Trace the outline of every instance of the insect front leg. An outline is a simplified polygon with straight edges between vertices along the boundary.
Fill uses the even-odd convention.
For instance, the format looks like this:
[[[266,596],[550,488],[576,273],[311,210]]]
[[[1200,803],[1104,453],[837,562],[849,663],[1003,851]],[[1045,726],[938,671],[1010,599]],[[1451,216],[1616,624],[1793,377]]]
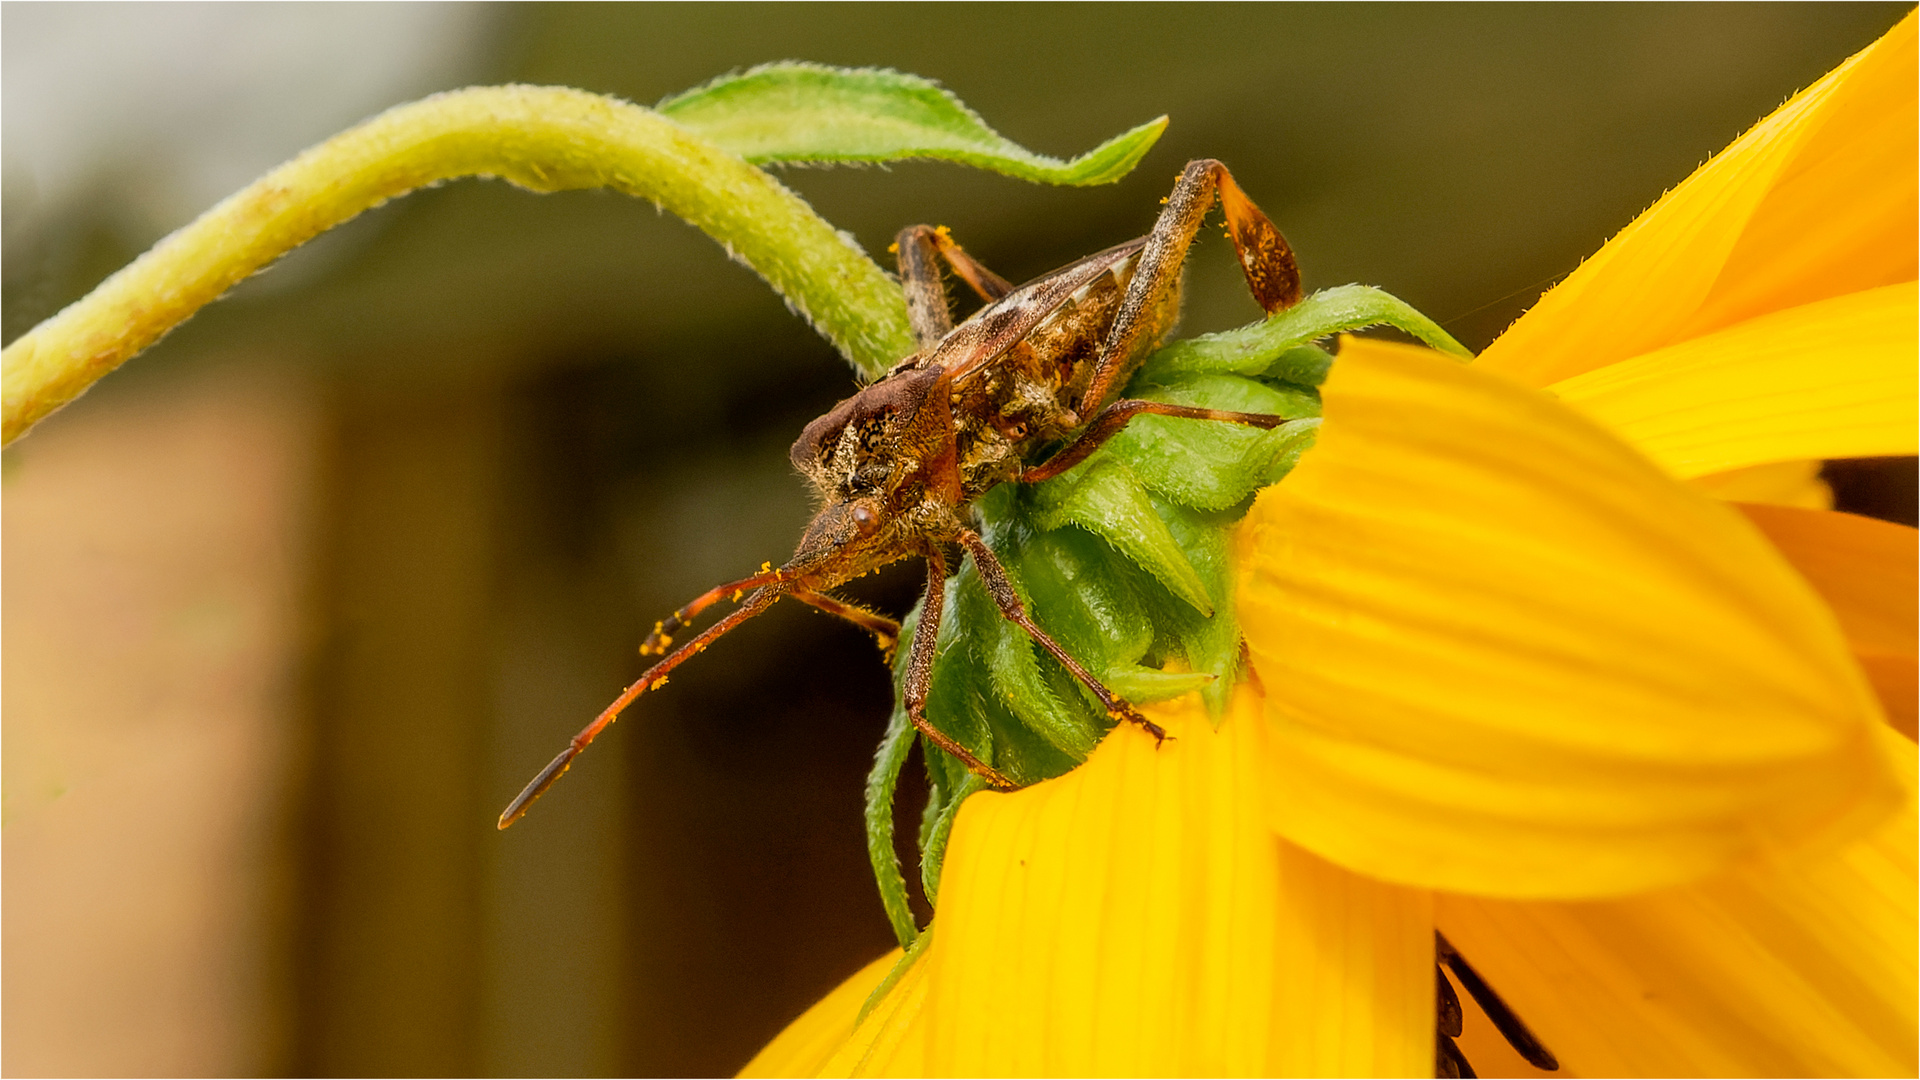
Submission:
[[[936,344],[952,330],[953,325],[944,279],[939,264],[941,259],[985,301],[991,302],[1013,291],[1011,284],[972,258],[950,236],[944,227],[914,225],[901,230],[897,235],[894,247],[911,325],[920,349],[925,350]]]
[[[851,623],[873,634],[879,646],[890,659],[900,634],[900,624],[895,620],[833,596],[795,587],[789,595],[822,611]]]
[[[1018,626],[1033,640],[1049,653],[1096,696],[1109,718],[1134,722],[1161,742],[1167,738],[1165,730],[1138,712],[1132,705],[1113,693],[1077,660],[1031,619],[996,555],[977,532],[967,528],[959,534],[960,541],[973,556],[983,582],[1004,617]]]
[[[1129,365],[1151,320],[1147,317],[1178,284],[1185,255],[1216,197],[1225,212],[1229,232],[1254,299],[1270,314],[1291,306],[1301,298],[1300,276],[1293,253],[1283,236],[1259,208],[1241,191],[1224,165],[1214,159],[1199,159],[1186,165],[1151,233],[1097,359],[1089,388],[1076,406],[1082,417],[1105,401],[1121,379],[1130,373]]]
[[[943,612],[947,567],[944,555],[936,546],[927,552],[928,578],[921,616],[910,650],[903,691],[909,719],[926,738],[998,788],[1012,789],[1019,786],[981,760],[965,747],[933,726],[924,716],[926,700],[930,691],[938,632]]]

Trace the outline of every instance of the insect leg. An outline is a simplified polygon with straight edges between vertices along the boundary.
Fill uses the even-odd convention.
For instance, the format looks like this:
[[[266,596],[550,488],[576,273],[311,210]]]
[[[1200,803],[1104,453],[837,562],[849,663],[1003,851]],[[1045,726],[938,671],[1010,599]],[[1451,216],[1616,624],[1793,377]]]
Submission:
[[[1005,618],[1017,625],[1065,667],[1077,679],[1092,691],[1110,718],[1130,721],[1139,725],[1158,740],[1167,738],[1165,730],[1146,718],[1123,699],[1113,693],[1030,618],[997,557],[977,532],[967,529],[960,533],[959,540],[973,556],[983,582]]]
[[[710,642],[767,609],[787,590],[781,584],[755,590],[742,605],[650,667],[592,722],[570,740],[568,747],[558,755],[517,795],[500,816],[496,827],[504,830],[525,814],[532,804],[568,770],[572,761],[641,694],[665,683],[668,673],[692,656],[704,651]]]
[[[1012,291],[1012,285],[972,258],[954,241],[943,227],[916,225],[901,230],[896,237],[897,264],[909,310],[909,319],[922,350],[939,342],[953,327],[944,282],[935,258],[943,258],[959,277],[986,301],[991,302]]]
[[[857,605],[826,594],[795,588],[790,595],[822,611],[850,622],[873,634],[882,650],[891,656],[900,635],[900,625],[897,621]]]
[[[1454,974],[1506,1040],[1528,1063],[1543,1071],[1558,1071],[1558,1059],[1539,1039],[1443,935],[1436,931],[1436,957]]]
[[[928,581],[921,616],[910,650],[903,690],[908,715],[913,724],[926,738],[998,788],[1011,789],[1017,785],[981,760],[965,747],[933,726],[924,716],[925,705],[930,689],[936,642],[944,605],[946,570],[946,559],[936,546],[927,553]]]
[[[764,569],[761,573],[712,588],[656,624],[638,649],[641,656],[663,655],[672,644],[673,636],[706,609],[723,599],[729,598],[738,599],[745,590],[756,588],[782,580],[781,570]]]
[[[1176,289],[1186,254],[1216,196],[1225,211],[1229,232],[1253,296],[1269,314],[1291,306],[1300,299],[1300,276],[1291,248],[1263,212],[1241,191],[1223,164],[1210,158],[1187,163],[1143,248],[1140,260],[1098,357],[1090,385],[1078,407],[1084,412],[1098,406],[1128,372],[1128,366],[1160,300]]]
[[[1098,414],[1076,440],[1041,464],[1024,469],[1016,478],[1022,483],[1035,483],[1057,476],[1081,462],[1102,444],[1121,430],[1136,416],[1147,414],[1228,422],[1269,429],[1292,421],[1275,415],[1227,411],[1124,398],[1109,405]]]

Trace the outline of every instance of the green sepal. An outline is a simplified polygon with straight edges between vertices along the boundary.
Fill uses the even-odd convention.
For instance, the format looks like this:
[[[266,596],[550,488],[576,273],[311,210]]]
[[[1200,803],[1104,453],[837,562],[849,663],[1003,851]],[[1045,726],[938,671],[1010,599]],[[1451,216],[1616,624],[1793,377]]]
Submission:
[[[902,707],[896,707],[868,778],[865,793],[865,828],[868,852],[887,918],[902,948],[911,946],[919,932],[908,902],[906,883],[895,848],[894,796],[899,776],[917,734]]]
[[[993,675],[988,649],[1004,622],[970,557],[948,581],[947,612],[939,633],[936,663],[926,709],[928,717],[956,741],[1018,783],[1026,784],[1064,773],[1085,757],[1067,754],[1015,712],[1015,703],[1004,696]],[[927,755],[950,765],[945,784],[957,791],[968,770],[941,753]],[[1032,711],[1032,702],[1019,703]]]
[[[1267,430],[1217,421],[1146,415],[1138,417],[1106,444],[1107,452],[1127,463],[1132,472],[1151,492],[1185,505],[1211,510],[1226,509],[1287,473],[1311,440],[1311,424],[1291,423]],[[1240,375],[1184,375],[1160,385],[1137,386],[1133,396],[1148,400],[1242,412],[1272,414],[1298,421],[1317,418],[1321,409],[1317,392],[1296,386],[1275,387]]]
[[[1177,609],[1169,612],[1166,619],[1192,671],[1212,676],[1213,682],[1200,692],[1215,723],[1219,723],[1237,676],[1240,657],[1240,633],[1233,612],[1234,577],[1231,559],[1230,530],[1244,513],[1244,507],[1215,512],[1180,506],[1157,498],[1153,504],[1195,568],[1221,602],[1223,616],[1200,618],[1192,611]]]
[[[778,62],[730,75],[662,101],[656,111],[757,164],[784,162],[878,162],[917,158],[948,160],[1038,183],[1081,186],[1111,183],[1125,176],[1153,145],[1168,124],[1164,115],[1121,134],[1068,161],[1030,152],[998,134],[953,94],[926,78],[878,68],[838,68],[798,62]]]
[[[1064,474],[1034,486],[1031,498],[1035,524],[1042,529],[1055,529],[1068,524],[1078,525],[1102,537],[1127,557],[1150,572],[1178,596],[1204,614],[1211,615],[1215,609],[1213,599],[1152,506],[1149,494],[1126,463],[1111,454],[1096,454]]]
[[[1005,619],[999,619],[992,641],[986,644],[988,669],[994,686],[1019,720],[1077,763],[1084,760],[1106,731],[1082,709],[1074,708],[1071,688],[1062,694],[1042,672],[1033,641],[1022,629]],[[1009,576],[1015,572],[1008,566]]]
[[[970,796],[986,787],[986,782],[976,775],[968,773],[951,798],[946,800],[943,808],[935,819],[924,844],[921,869],[923,890],[931,902],[937,900],[945,853],[959,806]]]
[[[1030,597],[1029,612],[1044,629],[1094,672],[1132,666],[1146,655],[1155,639],[1155,617],[1134,574],[1112,574],[1114,563],[1128,565],[1108,543],[1080,528],[1069,527],[1043,532],[1032,531],[1024,516],[1008,518],[1023,523],[1020,529],[988,529],[987,540],[1008,561],[1015,564]],[[1178,605],[1163,587],[1149,581],[1144,587]]]
[[[1315,386],[1324,378],[1325,366],[1315,374],[1309,371],[1283,373],[1272,370],[1276,362],[1293,350],[1334,334],[1382,325],[1391,326],[1436,349],[1469,360],[1473,355],[1438,325],[1402,301],[1381,290],[1365,286],[1350,285],[1321,290],[1294,306],[1250,326],[1175,342],[1149,357],[1142,369],[1142,378],[1157,383],[1178,375],[1200,373],[1262,375]],[[1312,358],[1300,355],[1295,362]]]
[[[1207,690],[1218,682],[1214,674],[1199,672],[1169,672],[1137,665],[1109,666],[1102,675],[1103,682],[1115,693],[1135,704],[1144,704],[1173,699],[1188,693]]]

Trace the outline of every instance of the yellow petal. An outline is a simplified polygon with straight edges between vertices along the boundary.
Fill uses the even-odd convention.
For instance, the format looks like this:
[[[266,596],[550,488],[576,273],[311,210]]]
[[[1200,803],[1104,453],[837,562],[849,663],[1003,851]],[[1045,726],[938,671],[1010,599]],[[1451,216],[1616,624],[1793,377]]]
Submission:
[[[1911,281],[1788,309],[1558,382],[1548,390],[1635,446],[1676,477],[1683,479],[1766,463],[1802,459],[1914,454],[1920,447],[1920,378],[1916,378],[1916,323],[1920,321],[1920,289]]]
[[[1909,15],[1836,90],[1825,119],[1777,180],[1745,228],[1704,303],[1675,334],[1682,339],[1719,329],[1768,312],[1916,278],[1920,209],[1916,164],[1920,156],[1920,101],[1913,15]]]
[[[1916,933],[1915,814],[1911,800],[1900,814],[1865,839],[1803,864],[1744,867],[1701,884],[1631,899],[1590,903],[1518,903],[1449,895],[1435,897],[1440,928],[1566,1065],[1585,1076],[1914,1076],[1916,1069]],[[1882,735],[1912,791],[1915,747],[1888,732]]]
[[[1845,513],[1798,510],[1780,507],[1743,505],[1739,508],[1812,585],[1832,609],[1850,646],[1857,652],[1913,656],[1920,647],[1920,604],[1915,597],[1920,588],[1920,529]]]
[[[812,1076],[846,1043],[853,1032],[857,1013],[868,996],[901,957],[901,951],[897,949],[867,965],[841,984],[795,1020],[753,1058],[738,1074],[742,1078]]]
[[[824,1077],[919,1076],[932,1075],[926,1064],[926,1019],[927,971],[924,955],[915,961],[816,1075]]]
[[[1910,740],[1920,739],[1920,708],[1915,704],[1920,695],[1920,668],[1911,657],[1876,655],[1869,654],[1856,657],[1883,704],[1889,725]]]
[[[1920,530],[1845,513],[1796,510],[1773,506],[1744,505],[1740,508],[1822,596],[1836,616],[1841,629],[1875,689],[1892,725],[1912,739],[1917,725],[1915,687],[1920,683],[1920,603],[1915,598],[1920,595]]]
[[[1694,489],[1722,501],[1776,505],[1813,510],[1830,510],[1833,504],[1832,490],[1821,476],[1822,460],[1777,462],[1691,478],[1686,483]]]
[[[962,809],[949,847],[931,945],[908,977],[923,976],[924,998],[903,1022],[876,1011],[855,1037],[875,1041],[857,1064],[859,1073],[949,1075],[1415,1075],[1433,1068],[1433,961],[1429,894],[1363,879],[1276,840],[1264,824],[1264,727],[1258,693],[1243,688],[1217,733],[1194,696],[1148,710],[1173,735],[1163,746],[1128,724],[1114,730],[1081,769],[1012,794],[976,794]],[[887,1003],[914,990],[904,978]]]
[[[1239,608],[1254,666],[1270,692],[1275,825],[1282,835],[1349,869],[1397,882],[1511,897],[1588,897],[1624,894],[1701,877],[1743,854],[1837,831],[1851,836],[1886,815],[1897,795],[1871,740],[1879,709],[1826,606],[1739,514],[1672,481],[1618,440],[1548,397],[1418,348],[1347,339],[1323,391],[1326,418],[1317,443],[1286,481],[1262,493],[1241,529]]]
[[[1482,355],[1479,364],[1532,385],[1546,385],[1769,310],[1787,297],[1822,299],[1867,286],[1912,279],[1915,168],[1913,122],[1915,17],[1911,13],[1888,34],[1781,107],[1667,194],[1540,301]],[[1889,147],[1886,132],[1899,132]],[[1905,243],[1904,257],[1892,246]]]

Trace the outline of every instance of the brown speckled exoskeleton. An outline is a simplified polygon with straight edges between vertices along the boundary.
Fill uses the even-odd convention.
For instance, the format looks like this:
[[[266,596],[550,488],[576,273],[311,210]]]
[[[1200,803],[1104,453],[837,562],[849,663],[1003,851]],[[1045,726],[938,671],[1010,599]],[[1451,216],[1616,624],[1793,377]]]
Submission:
[[[1136,723],[1160,738],[1165,733],[1107,688],[1030,619],[996,556],[969,522],[968,506],[998,483],[1043,481],[1074,466],[1138,415],[1150,414],[1275,427],[1281,418],[1135,400],[1108,401],[1177,321],[1183,260],[1207,212],[1217,199],[1253,296],[1269,314],[1293,305],[1301,295],[1297,266],[1285,239],[1217,161],[1197,160],[1186,165],[1151,232],[1015,288],[968,256],[942,229],[914,225],[900,232],[895,249],[918,351],[805,428],[790,452],[794,465],[815,487],[822,504],[787,564],[711,589],[656,626],[639,651],[663,656],[586,728],[513,800],[498,821],[507,828],[568,768],[572,760],[641,693],[664,683],[671,669],[786,595],[864,627],[890,651],[901,632],[897,621],[828,595],[828,590],[886,564],[916,556],[927,561],[927,590],[903,679],[906,711],[922,735],[997,787],[1012,787],[1008,779],[930,723],[924,714],[952,544],[970,553],[997,607],[1088,688],[1114,719]],[[940,262],[975,290],[987,304],[956,328],[952,322]],[[670,653],[672,635],[713,604],[727,597],[740,602],[736,609]]]

